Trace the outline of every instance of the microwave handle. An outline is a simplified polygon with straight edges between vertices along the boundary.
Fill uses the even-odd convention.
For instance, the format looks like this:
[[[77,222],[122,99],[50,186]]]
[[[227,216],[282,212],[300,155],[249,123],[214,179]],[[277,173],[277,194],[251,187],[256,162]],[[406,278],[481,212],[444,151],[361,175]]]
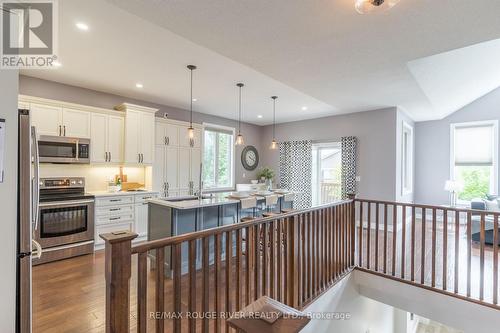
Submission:
[[[40,182],[39,163],[40,165],[39,158],[39,147],[36,129],[33,125],[31,128],[31,133],[33,145],[32,150],[33,148],[33,155],[34,173],[32,181],[33,182],[32,187],[32,206],[33,212],[32,212],[34,228],[36,230],[38,229],[39,219],[39,202]]]
[[[76,160],[78,161],[80,153],[79,150],[79,140],[76,140]]]

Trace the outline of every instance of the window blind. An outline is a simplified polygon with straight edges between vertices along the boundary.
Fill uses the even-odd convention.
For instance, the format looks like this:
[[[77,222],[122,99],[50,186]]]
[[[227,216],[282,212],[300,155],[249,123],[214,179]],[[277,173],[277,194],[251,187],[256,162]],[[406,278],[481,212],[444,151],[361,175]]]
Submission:
[[[494,150],[494,129],[493,125],[483,125],[480,126],[456,127],[454,135],[455,159],[455,165],[485,165],[489,166],[493,165]]]

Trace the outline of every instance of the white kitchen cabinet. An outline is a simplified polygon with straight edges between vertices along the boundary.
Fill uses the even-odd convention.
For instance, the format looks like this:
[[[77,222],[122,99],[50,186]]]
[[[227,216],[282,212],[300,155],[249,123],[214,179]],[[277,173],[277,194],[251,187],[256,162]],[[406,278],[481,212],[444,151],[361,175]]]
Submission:
[[[155,145],[178,146],[179,144],[179,126],[172,124],[156,121],[155,128],[156,128],[155,133]]]
[[[179,126],[172,124],[166,124],[166,128],[167,144],[169,146],[178,146],[179,144],[179,133],[181,129]]]
[[[41,135],[60,136],[62,132],[62,107],[58,107],[31,103],[30,105],[31,117],[31,121],[32,125],[36,127],[37,134]]]
[[[119,116],[94,113],[91,116],[91,162],[96,163],[119,163],[123,162],[124,118]]]
[[[155,122],[155,145],[166,145],[167,141],[167,133],[166,126],[168,126],[164,123],[159,122]]]
[[[91,115],[89,112],[75,109],[67,108],[63,108],[62,113],[62,136],[70,137],[85,138],[90,138],[91,134]]]
[[[140,193],[135,196],[135,221],[134,230],[138,235],[138,239],[143,238],[147,238],[148,226],[148,205],[147,200],[158,197],[157,193]]]
[[[190,148],[181,147],[178,154],[179,158],[178,165],[179,172],[178,173],[178,182],[180,190],[188,190],[189,192],[191,178],[190,177],[191,162],[190,155]]]
[[[167,196],[171,196],[171,192],[179,190],[178,172],[179,173],[179,147],[168,147],[164,150],[166,150],[166,161],[165,159],[166,171],[165,178],[166,182]]]
[[[192,180],[195,191],[199,191],[201,166],[201,149],[197,148],[193,148],[191,151],[191,180]]]
[[[166,148],[162,145],[155,145],[155,155],[152,170],[153,186],[153,190],[159,192],[161,197],[166,197]]]
[[[154,157],[154,147],[156,139],[155,132],[155,118],[154,114],[158,110],[125,103],[117,107],[120,110],[125,111],[125,162],[131,164],[141,164],[148,165],[152,164]]]

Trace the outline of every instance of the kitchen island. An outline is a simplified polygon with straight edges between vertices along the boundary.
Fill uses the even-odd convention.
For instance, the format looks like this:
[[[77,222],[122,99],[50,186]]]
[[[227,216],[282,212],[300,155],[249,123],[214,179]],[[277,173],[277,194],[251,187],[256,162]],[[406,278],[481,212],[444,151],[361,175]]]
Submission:
[[[266,200],[265,196],[257,196],[257,207],[250,210],[241,208],[241,200],[231,197],[231,193],[216,193],[218,194],[204,195],[201,199],[195,196],[191,196],[168,198],[156,198],[148,201],[148,240],[155,240],[178,235],[214,228],[239,222],[243,216],[247,216],[260,217],[265,210],[262,208]],[[273,212],[278,213],[285,209],[290,209],[293,205],[293,200],[290,200],[290,196],[280,195],[278,197],[278,202],[273,208]],[[182,249],[182,273],[187,273],[187,263],[188,249],[187,244],[183,244]],[[171,276],[170,267],[171,258],[170,255],[170,248],[165,248],[165,272],[167,276]],[[209,244],[211,262],[213,257],[213,239]],[[201,264],[199,258],[196,264]]]

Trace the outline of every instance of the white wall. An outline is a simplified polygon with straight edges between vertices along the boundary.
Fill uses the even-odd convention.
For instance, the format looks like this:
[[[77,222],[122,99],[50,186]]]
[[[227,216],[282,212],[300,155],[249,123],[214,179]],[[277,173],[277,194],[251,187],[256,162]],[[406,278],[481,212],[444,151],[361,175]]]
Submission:
[[[395,133],[396,137],[396,179],[395,200],[399,202],[413,202],[414,198],[415,180],[415,138],[414,121],[403,112],[402,110],[398,109],[396,119],[396,129]],[[403,124],[404,122],[413,128],[413,147],[412,156],[413,168],[412,166],[413,188],[411,193],[407,193],[403,194],[402,189],[402,171],[403,167],[402,160],[402,144]]]
[[[350,318],[345,320],[334,319],[328,320],[312,319],[302,332],[308,333],[325,332],[358,333],[406,333],[406,312],[402,311],[360,295],[353,275],[351,274],[309,306],[303,312],[308,313],[335,312],[349,314]]]
[[[14,332],[15,322],[16,253],[17,200],[17,144],[18,140],[17,135],[17,106],[18,84],[18,72],[14,70],[0,70],[0,118],[6,119],[6,128],[4,164],[4,183],[0,183],[0,213],[2,216],[0,220],[0,261],[2,264],[2,272],[0,275],[0,332]]]

